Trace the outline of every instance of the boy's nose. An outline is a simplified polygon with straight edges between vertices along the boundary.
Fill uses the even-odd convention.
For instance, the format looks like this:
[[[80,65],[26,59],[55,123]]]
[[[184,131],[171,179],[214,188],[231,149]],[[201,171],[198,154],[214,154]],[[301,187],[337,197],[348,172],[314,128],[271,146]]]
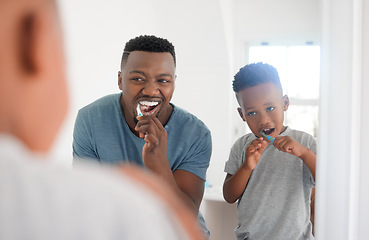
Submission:
[[[259,121],[261,125],[266,124],[270,122],[270,118],[268,114],[264,113],[260,115],[260,117]]]

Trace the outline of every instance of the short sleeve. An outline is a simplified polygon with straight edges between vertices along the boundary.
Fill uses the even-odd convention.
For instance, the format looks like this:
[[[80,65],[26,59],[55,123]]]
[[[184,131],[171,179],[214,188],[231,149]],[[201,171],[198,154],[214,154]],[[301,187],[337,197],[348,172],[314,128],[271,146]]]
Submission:
[[[189,152],[189,154],[186,158],[180,165],[177,169],[179,169],[187,171],[192,173],[196,175],[205,181],[206,179],[206,172],[209,166],[212,150],[212,144],[211,135],[210,131],[207,131],[203,136],[203,137],[198,139],[192,146]]]
[[[89,159],[94,159],[98,160],[94,146],[92,133],[88,113],[85,109],[82,109],[78,112],[74,127],[73,138],[73,145],[72,143],[73,151],[73,156],[74,160],[84,159],[88,158]]]
[[[228,161],[225,163],[225,167],[224,171],[229,174],[234,175],[244,161],[245,155],[245,151],[247,143],[244,141],[249,138],[246,136],[240,138],[236,141],[232,147],[230,152]]]

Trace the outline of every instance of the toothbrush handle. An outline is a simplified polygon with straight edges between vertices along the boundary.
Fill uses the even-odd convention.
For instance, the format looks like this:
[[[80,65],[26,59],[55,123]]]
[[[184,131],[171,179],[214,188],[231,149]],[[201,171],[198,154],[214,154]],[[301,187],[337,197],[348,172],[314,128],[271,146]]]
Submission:
[[[273,143],[274,143],[275,138],[271,137],[272,136],[267,136],[267,139]]]

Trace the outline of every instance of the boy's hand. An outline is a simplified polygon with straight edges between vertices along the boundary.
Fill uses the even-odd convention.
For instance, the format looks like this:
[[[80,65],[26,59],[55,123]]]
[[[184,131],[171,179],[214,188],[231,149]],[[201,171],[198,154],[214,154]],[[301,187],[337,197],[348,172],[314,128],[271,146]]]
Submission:
[[[246,151],[245,158],[245,162],[243,163],[243,167],[251,171],[255,168],[257,164],[260,159],[262,153],[265,149],[267,147],[268,143],[267,141],[263,140],[263,138],[258,138],[254,140],[253,140],[247,148]]]
[[[312,174],[312,175],[315,180],[316,159],[316,154],[309,149],[302,145],[298,142],[292,138],[288,136],[281,136],[283,137],[279,137],[275,138],[274,143],[273,143],[275,147],[281,151],[294,155],[300,158],[306,165],[309,169]]]
[[[295,140],[289,136],[283,136],[275,138],[273,145],[279,150],[301,158],[301,157],[308,149]]]

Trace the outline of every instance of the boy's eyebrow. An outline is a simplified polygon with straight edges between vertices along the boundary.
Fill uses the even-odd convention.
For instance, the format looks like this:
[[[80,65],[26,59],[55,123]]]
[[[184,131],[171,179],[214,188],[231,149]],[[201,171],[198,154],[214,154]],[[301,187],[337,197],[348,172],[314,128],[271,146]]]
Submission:
[[[271,105],[273,105],[273,102],[268,102],[264,104],[264,106]]]
[[[264,106],[273,105],[273,102],[268,102],[264,104],[262,105]],[[245,110],[251,110],[255,108],[256,107],[245,107]]]

